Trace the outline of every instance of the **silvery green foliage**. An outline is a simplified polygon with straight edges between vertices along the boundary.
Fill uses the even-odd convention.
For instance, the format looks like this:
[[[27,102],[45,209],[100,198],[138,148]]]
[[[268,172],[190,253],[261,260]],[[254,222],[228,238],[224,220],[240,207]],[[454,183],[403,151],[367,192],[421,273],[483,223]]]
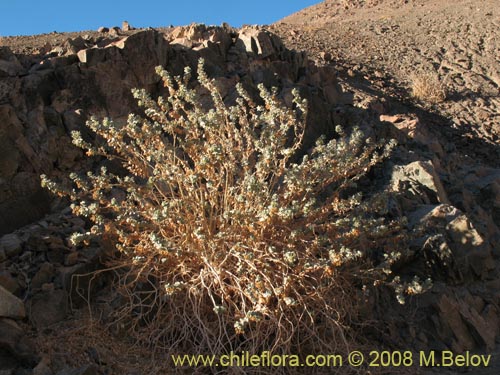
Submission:
[[[135,89],[133,93],[146,117],[131,114],[124,125],[108,119],[91,119],[87,124],[104,142],[94,145],[84,141],[79,133],[73,132],[73,141],[91,156],[97,155],[121,162],[128,172],[124,175],[116,175],[103,168],[98,171],[71,175],[76,188],[63,190],[45,177],[42,182],[50,189],[71,197],[74,213],[90,218],[95,224],[91,232],[74,236],[73,241],[87,241],[90,235],[103,233],[129,261],[128,268],[137,280],[153,276],[160,302],[169,306],[157,313],[165,315],[165,333],[175,320],[187,319],[184,324],[198,324],[202,327],[212,319],[223,325],[215,345],[258,326],[268,336],[276,338],[273,345],[291,345],[290,335],[309,335],[316,320],[334,324],[345,304],[339,296],[340,274],[344,271],[364,282],[387,278],[404,249],[395,250],[405,239],[400,223],[384,220],[384,197],[365,200],[360,193],[343,197],[343,193],[374,165],[386,157],[394,144],[384,146],[367,138],[357,128],[350,131],[337,127],[338,138],[330,140],[319,139],[312,151],[298,158],[307,114],[307,102],[294,90],[293,108],[287,108],[279,101],[276,91],[259,86],[260,99],[254,101],[240,83],[235,87],[239,95],[234,105],[226,105],[213,81],[205,73],[201,59],[198,68],[198,85],[192,85],[190,68],[186,68],[184,77],[173,77],[160,66],[156,69],[170,95],[153,99],[145,90]],[[384,263],[374,264],[371,256],[376,250],[384,255]],[[412,291],[419,287],[415,282]]]

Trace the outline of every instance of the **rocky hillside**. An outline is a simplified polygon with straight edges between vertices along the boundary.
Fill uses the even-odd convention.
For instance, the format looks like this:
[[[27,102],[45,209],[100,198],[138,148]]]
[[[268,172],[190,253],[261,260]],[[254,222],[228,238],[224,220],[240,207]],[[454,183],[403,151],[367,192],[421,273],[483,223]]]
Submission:
[[[403,158],[413,163],[395,169],[405,173],[413,182],[391,186],[410,199],[400,207],[408,217],[420,220],[437,208],[436,203],[444,203],[440,209],[462,212],[469,222],[466,227],[476,232],[455,236],[449,232],[443,237],[435,231],[442,224],[449,230],[451,222],[437,224],[449,214],[438,214],[441,219],[427,223],[432,235],[422,238],[416,249],[418,253],[432,248],[441,253],[447,249],[457,255],[451,244],[454,237],[467,254],[456,259],[456,266],[485,244],[489,249],[490,259],[476,270],[486,274],[469,279],[461,270],[454,276],[444,274],[434,289],[435,298],[419,300],[415,310],[421,322],[406,336],[408,344],[422,342],[422,347],[449,348],[459,351],[481,348],[491,351],[498,339],[499,323],[498,306],[498,266],[500,251],[500,38],[500,12],[496,1],[372,0],[325,0],[317,5],[303,10],[272,25],[269,29],[279,35],[288,47],[307,51],[309,57],[319,65],[335,66],[340,83],[345,92],[352,94],[355,107],[363,109],[369,123],[388,123],[400,131],[399,142],[408,152]],[[432,81],[443,94],[439,101],[414,92],[416,85],[423,80]],[[434,198],[415,191],[415,183],[425,185],[423,178],[427,166],[434,170]],[[421,203],[412,207],[405,205],[420,195]],[[388,334],[396,337],[401,326],[397,325]],[[447,273],[456,267],[448,264],[440,272]],[[442,335],[441,345],[430,338]],[[497,368],[483,370],[493,375]],[[483,301],[474,307],[473,300]],[[393,171],[392,180],[399,175]],[[473,245],[465,250],[465,243]]]
[[[51,34],[34,39],[30,37],[6,38],[0,51],[0,136],[1,154],[0,173],[2,177],[0,188],[0,234],[7,233],[48,213],[50,206],[49,198],[40,187],[39,178],[40,173],[66,175],[82,159],[79,150],[71,145],[68,135],[72,130],[81,129],[89,116],[103,117],[108,116],[119,121],[137,108],[130,92],[132,88],[145,88],[154,94],[159,92],[159,78],[153,69],[161,64],[175,74],[181,74],[185,65],[196,67],[198,58],[205,57],[208,74],[217,79],[226,96],[230,95],[237,81],[253,86],[262,82],[268,87],[280,85],[283,97],[290,99],[292,87],[299,86],[303,88],[303,94],[309,98],[314,109],[310,122],[309,146],[312,139],[328,131],[335,116],[330,113],[332,105],[344,102],[332,68],[308,66],[303,54],[286,50],[278,38],[257,29],[243,30],[237,33],[231,29],[192,26],[186,29],[138,30],[116,33],[90,33],[78,36]],[[320,96],[313,89],[325,90],[327,96]]]
[[[498,167],[500,156],[497,145],[500,140],[500,115],[499,111],[500,67],[499,61],[500,47],[499,35],[494,31],[500,27],[500,17],[497,0],[462,0],[456,1],[412,0],[327,0],[315,6],[305,9],[282,20],[270,28],[282,37],[286,45],[295,49],[308,51],[310,57],[324,63],[334,62],[340,74],[351,78],[346,80],[358,87],[364,85],[377,91],[377,97],[384,99],[388,96],[403,101],[408,98],[414,79],[429,72],[435,73],[446,92],[446,100],[429,110],[439,113],[443,118],[437,126],[444,137],[476,160],[480,158],[483,163]]]
[[[139,111],[129,91],[134,87],[146,88],[155,95],[165,91],[153,69],[158,64],[179,75],[187,64],[195,69],[199,57],[204,57],[208,74],[215,78],[227,101],[235,97],[234,85],[240,81],[252,92],[258,83],[278,87],[280,97],[290,105],[291,91],[296,86],[309,101],[310,113],[303,151],[307,151],[320,134],[332,137],[335,125],[357,126],[376,139],[396,138],[399,145],[389,160],[359,183],[365,193],[385,191],[388,196],[386,211],[389,218],[406,217],[411,238],[410,250],[396,265],[400,274],[432,278],[433,288],[425,294],[408,298],[402,306],[387,288],[366,297],[366,308],[359,320],[377,322],[359,330],[372,347],[418,350],[494,352],[500,336],[500,90],[500,14],[495,0],[436,1],[432,0],[327,0],[270,26],[239,29],[198,25],[176,28],[137,30],[130,28],[0,39],[0,373],[45,375],[142,374],[147,369],[165,373],[165,364],[150,362],[146,351],[128,345],[121,330],[107,331],[110,274],[102,272],[102,250],[96,242],[87,247],[75,247],[68,242],[69,233],[88,231],[89,223],[72,215],[65,201],[56,200],[40,188],[40,173],[63,179],[70,171],[96,168],[102,161],[86,159],[70,141],[70,131],[84,129],[84,123],[91,115],[123,121],[130,111]],[[438,101],[411,91],[421,77],[436,81],[442,95]],[[475,373],[498,373],[498,357],[490,369],[474,369]],[[88,310],[102,317],[89,323]]]

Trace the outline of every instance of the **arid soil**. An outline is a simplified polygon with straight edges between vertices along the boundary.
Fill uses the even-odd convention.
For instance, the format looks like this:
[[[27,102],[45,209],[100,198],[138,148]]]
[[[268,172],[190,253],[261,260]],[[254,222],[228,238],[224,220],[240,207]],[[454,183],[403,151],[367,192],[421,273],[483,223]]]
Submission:
[[[488,164],[498,166],[500,162],[499,146],[500,138],[500,32],[500,9],[496,0],[469,0],[447,1],[433,0],[383,1],[331,1],[327,0],[315,6],[305,9],[282,20],[270,28],[279,34],[290,48],[308,51],[310,56],[326,63],[332,63],[338,68],[346,86],[370,92],[379,97],[405,102],[410,99],[412,79],[426,72],[435,72],[447,93],[446,101],[432,107],[424,102],[415,105],[428,108],[442,116],[442,122],[435,124],[436,130],[474,157],[479,157]]]

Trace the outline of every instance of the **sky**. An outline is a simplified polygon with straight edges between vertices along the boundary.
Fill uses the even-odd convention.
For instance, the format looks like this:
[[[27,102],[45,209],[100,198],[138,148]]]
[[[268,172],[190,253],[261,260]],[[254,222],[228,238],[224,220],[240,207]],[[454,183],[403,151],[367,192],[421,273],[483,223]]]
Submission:
[[[56,32],[95,30],[101,26],[111,27],[120,26],[125,19],[133,27],[152,27],[185,25],[195,22],[210,25],[219,25],[223,22],[228,22],[231,26],[239,27],[243,24],[269,24],[308,6],[321,2],[321,0],[207,0],[118,0],[114,1],[106,0],[0,0],[0,36],[27,35]]]

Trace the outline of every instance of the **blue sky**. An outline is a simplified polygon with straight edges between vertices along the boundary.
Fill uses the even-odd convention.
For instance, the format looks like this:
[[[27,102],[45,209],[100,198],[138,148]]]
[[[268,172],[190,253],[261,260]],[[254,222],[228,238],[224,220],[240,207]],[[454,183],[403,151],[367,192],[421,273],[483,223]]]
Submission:
[[[119,0],[113,1],[101,0],[0,0],[0,36],[39,34],[53,32],[92,30],[102,26],[121,26],[122,20],[126,20],[134,27],[154,27],[174,25],[185,25],[194,22],[216,25],[226,22],[233,26],[239,27],[243,24],[267,24],[272,23],[296,11],[320,2],[321,0],[227,0],[166,0],[162,1],[150,0]]]

